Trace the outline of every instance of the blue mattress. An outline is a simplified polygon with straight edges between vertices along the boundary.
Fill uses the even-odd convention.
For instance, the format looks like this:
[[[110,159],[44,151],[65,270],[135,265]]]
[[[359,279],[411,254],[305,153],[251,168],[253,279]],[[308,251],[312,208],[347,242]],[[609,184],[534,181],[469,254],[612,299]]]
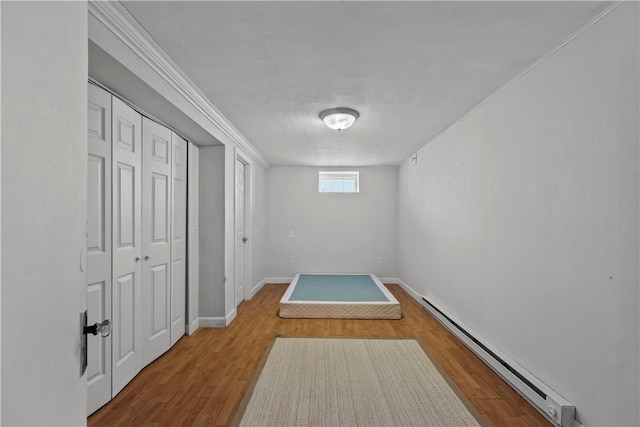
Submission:
[[[373,280],[370,275],[323,275],[301,274],[289,300],[292,301],[325,301],[348,302],[362,301],[367,302],[384,302],[389,301]]]

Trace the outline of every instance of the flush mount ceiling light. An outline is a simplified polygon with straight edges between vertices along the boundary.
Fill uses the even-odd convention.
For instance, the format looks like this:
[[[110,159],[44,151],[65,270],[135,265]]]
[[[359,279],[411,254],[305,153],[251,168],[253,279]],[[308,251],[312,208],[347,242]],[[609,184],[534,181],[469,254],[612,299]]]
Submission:
[[[326,109],[318,115],[329,128],[340,131],[351,127],[355,121],[359,117],[359,113],[353,109],[341,107],[341,108]]]

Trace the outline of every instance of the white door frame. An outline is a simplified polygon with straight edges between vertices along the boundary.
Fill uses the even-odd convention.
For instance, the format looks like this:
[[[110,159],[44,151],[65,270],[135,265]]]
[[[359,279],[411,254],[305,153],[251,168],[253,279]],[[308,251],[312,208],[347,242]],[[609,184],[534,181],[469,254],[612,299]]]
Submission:
[[[187,218],[188,223],[187,252],[188,271],[187,280],[187,308],[188,334],[191,335],[199,326],[199,309],[198,305],[199,301],[199,147],[188,141],[188,156],[187,167],[188,171],[187,184],[187,197],[188,201]]]
[[[248,239],[244,246],[244,267],[242,272],[243,276],[243,300],[251,299],[251,285],[249,281],[252,263],[251,251],[252,243],[252,232],[251,228],[253,213],[251,200],[252,174],[251,163],[246,157],[239,153],[236,153],[236,161],[243,163],[245,167],[244,180],[244,235]],[[235,235],[237,235],[236,215],[238,191],[237,190],[237,174],[234,173],[234,225]],[[234,252],[234,270],[237,274],[237,266],[236,255]],[[234,291],[235,304],[236,308],[240,304]],[[234,172],[236,167],[236,162],[234,162]],[[236,276],[236,287],[238,280]]]

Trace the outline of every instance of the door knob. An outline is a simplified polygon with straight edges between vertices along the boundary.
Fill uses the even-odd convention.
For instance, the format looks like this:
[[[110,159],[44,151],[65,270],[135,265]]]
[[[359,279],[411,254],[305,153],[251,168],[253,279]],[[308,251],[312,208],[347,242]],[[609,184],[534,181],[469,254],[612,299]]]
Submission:
[[[149,261],[151,258],[152,257],[148,254],[146,255],[145,255],[144,259],[145,261]]]
[[[141,257],[140,256],[136,256],[135,258],[135,262],[139,262],[141,259]]]
[[[243,237],[242,239],[243,243],[245,243],[249,240],[248,239],[247,237]]]
[[[111,329],[111,323],[108,319],[90,326],[85,326],[83,330],[84,334],[100,335],[102,337],[106,337],[110,335]]]
[[[87,334],[98,335],[106,337],[111,333],[111,322],[108,320],[104,320],[103,322],[97,323],[91,326],[87,326],[87,311],[85,311],[80,314],[80,324],[82,333],[80,339],[81,344],[80,359],[80,375],[83,376],[86,371],[88,364],[88,351]]]

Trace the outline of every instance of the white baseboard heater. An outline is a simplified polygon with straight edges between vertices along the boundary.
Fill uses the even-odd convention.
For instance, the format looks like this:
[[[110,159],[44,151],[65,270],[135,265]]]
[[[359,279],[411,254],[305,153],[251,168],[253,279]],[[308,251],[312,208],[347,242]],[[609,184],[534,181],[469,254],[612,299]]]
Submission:
[[[497,350],[490,348],[475,337],[462,326],[424,296],[422,296],[424,308],[438,320],[444,326],[455,335],[485,363],[551,422],[558,427],[573,427],[576,413],[574,406],[541,382],[530,373],[503,355],[499,355]]]

